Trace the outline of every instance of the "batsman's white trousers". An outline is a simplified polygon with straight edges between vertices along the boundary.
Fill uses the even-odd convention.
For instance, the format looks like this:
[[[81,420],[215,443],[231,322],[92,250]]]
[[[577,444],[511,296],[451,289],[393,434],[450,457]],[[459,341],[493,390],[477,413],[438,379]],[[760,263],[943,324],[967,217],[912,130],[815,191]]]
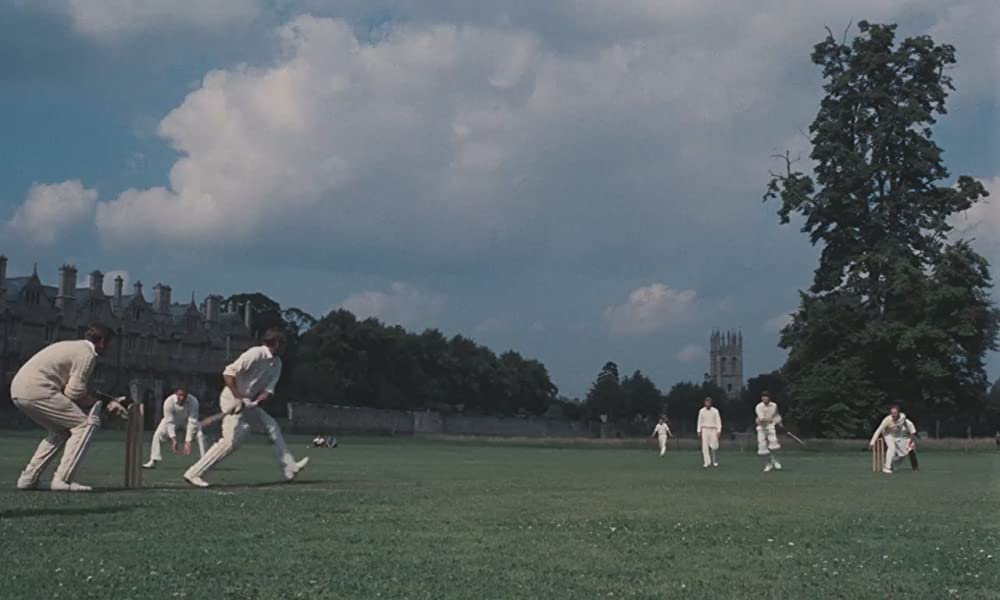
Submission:
[[[48,396],[34,399],[12,398],[13,402],[23,413],[49,432],[48,436],[40,442],[33,456],[18,479],[21,484],[35,484],[61,448],[65,447],[62,458],[54,475],[54,479],[65,482],[71,482],[74,474],[83,457],[93,433],[100,425],[99,417],[100,403],[94,406],[89,415],[62,393],[54,393]]]
[[[714,428],[703,428],[701,432],[702,447],[704,466],[707,467],[717,462],[717,458],[716,454],[719,447],[719,443],[718,430]]]
[[[235,408],[234,403],[242,400],[234,399],[224,391],[220,398],[220,408],[226,415],[222,421],[222,436],[185,474],[190,477],[200,477],[234,451],[251,431],[251,424],[257,424],[265,429],[273,445],[276,459],[285,477],[288,469],[294,466],[295,462],[294,456],[289,452],[278,423],[262,409],[251,405],[245,405],[239,414],[228,414]]]
[[[668,437],[665,435],[659,435],[658,437],[660,452],[660,456],[664,456],[666,451],[667,445],[667,441]]]
[[[775,424],[759,425],[756,427],[758,447],[757,454],[763,456],[767,456],[773,451],[779,450],[781,447],[777,437]]]
[[[154,461],[158,461],[162,460],[161,444],[170,439],[169,432],[170,428],[175,426],[173,423],[168,423],[165,419],[161,419],[159,424],[153,435],[150,452],[150,459]],[[199,426],[196,433],[196,439],[199,451],[199,456],[204,456],[206,451],[204,434]]]

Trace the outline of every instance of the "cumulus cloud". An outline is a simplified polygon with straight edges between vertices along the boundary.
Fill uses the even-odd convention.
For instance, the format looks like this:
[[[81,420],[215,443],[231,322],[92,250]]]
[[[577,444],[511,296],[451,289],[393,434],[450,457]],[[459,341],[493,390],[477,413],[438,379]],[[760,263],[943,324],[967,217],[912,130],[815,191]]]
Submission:
[[[433,318],[440,314],[445,305],[445,298],[441,295],[427,292],[401,282],[393,282],[387,291],[365,291],[351,295],[342,302],[340,307],[352,312],[359,318],[375,317],[389,324],[398,324],[410,327],[431,327]]]
[[[48,0],[47,7],[68,16],[75,30],[83,34],[103,41],[141,35],[150,31],[173,28],[215,30],[251,22],[262,10],[261,2],[257,0],[205,0],[172,2],[160,0]]]
[[[1000,241],[1000,175],[989,179],[981,180],[989,192],[989,196],[975,204],[969,211],[955,216],[952,221],[956,232],[960,237],[975,237],[982,245],[996,247]]]
[[[604,315],[613,334],[650,334],[661,330],[690,318],[694,311],[697,295],[694,290],[674,290],[662,283],[655,283],[632,291],[624,304],[607,308]]]
[[[23,203],[16,211],[5,227],[8,233],[19,237],[32,244],[50,245],[80,226],[92,227],[97,197],[97,191],[85,188],[79,180],[73,180],[54,184],[36,184],[31,187]]]
[[[691,344],[684,347],[676,356],[679,361],[686,363],[691,363],[702,360],[706,357],[706,351],[704,347],[696,344]]]

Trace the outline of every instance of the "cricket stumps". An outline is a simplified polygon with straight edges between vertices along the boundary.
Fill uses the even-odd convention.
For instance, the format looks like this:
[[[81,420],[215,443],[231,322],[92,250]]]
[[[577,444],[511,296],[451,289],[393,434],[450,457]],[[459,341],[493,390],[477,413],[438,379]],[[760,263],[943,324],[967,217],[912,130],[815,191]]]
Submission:
[[[872,459],[872,471],[876,473],[881,473],[885,464],[886,446],[884,441],[880,437],[871,449]]]
[[[127,427],[124,488],[136,488],[142,486],[142,461],[143,423],[143,408],[141,404],[133,403],[127,408]]]

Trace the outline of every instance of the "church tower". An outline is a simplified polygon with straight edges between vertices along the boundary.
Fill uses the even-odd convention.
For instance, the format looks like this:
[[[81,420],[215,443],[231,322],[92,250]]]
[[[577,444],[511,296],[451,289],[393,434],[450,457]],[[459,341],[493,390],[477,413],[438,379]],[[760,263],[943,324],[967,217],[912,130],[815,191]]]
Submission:
[[[738,397],[743,389],[743,343],[742,334],[739,330],[723,332],[715,329],[710,336],[710,380],[717,386],[723,390],[730,399]]]

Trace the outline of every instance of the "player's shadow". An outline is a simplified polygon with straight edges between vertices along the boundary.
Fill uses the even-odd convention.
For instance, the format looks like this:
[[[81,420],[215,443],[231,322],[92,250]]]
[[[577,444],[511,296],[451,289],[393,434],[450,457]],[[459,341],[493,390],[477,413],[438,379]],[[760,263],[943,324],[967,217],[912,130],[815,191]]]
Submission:
[[[251,483],[235,483],[213,484],[208,488],[210,490],[214,488],[221,489],[250,488],[265,488],[283,486],[296,486],[322,484],[330,482],[316,479],[299,479],[297,478],[291,481],[286,481],[278,480],[265,482]]]
[[[40,508],[10,509],[0,510],[0,520],[9,519],[54,516],[77,516],[100,515],[114,514],[133,511],[142,506],[137,505],[118,505],[114,506],[80,507],[60,508],[56,507]]]

